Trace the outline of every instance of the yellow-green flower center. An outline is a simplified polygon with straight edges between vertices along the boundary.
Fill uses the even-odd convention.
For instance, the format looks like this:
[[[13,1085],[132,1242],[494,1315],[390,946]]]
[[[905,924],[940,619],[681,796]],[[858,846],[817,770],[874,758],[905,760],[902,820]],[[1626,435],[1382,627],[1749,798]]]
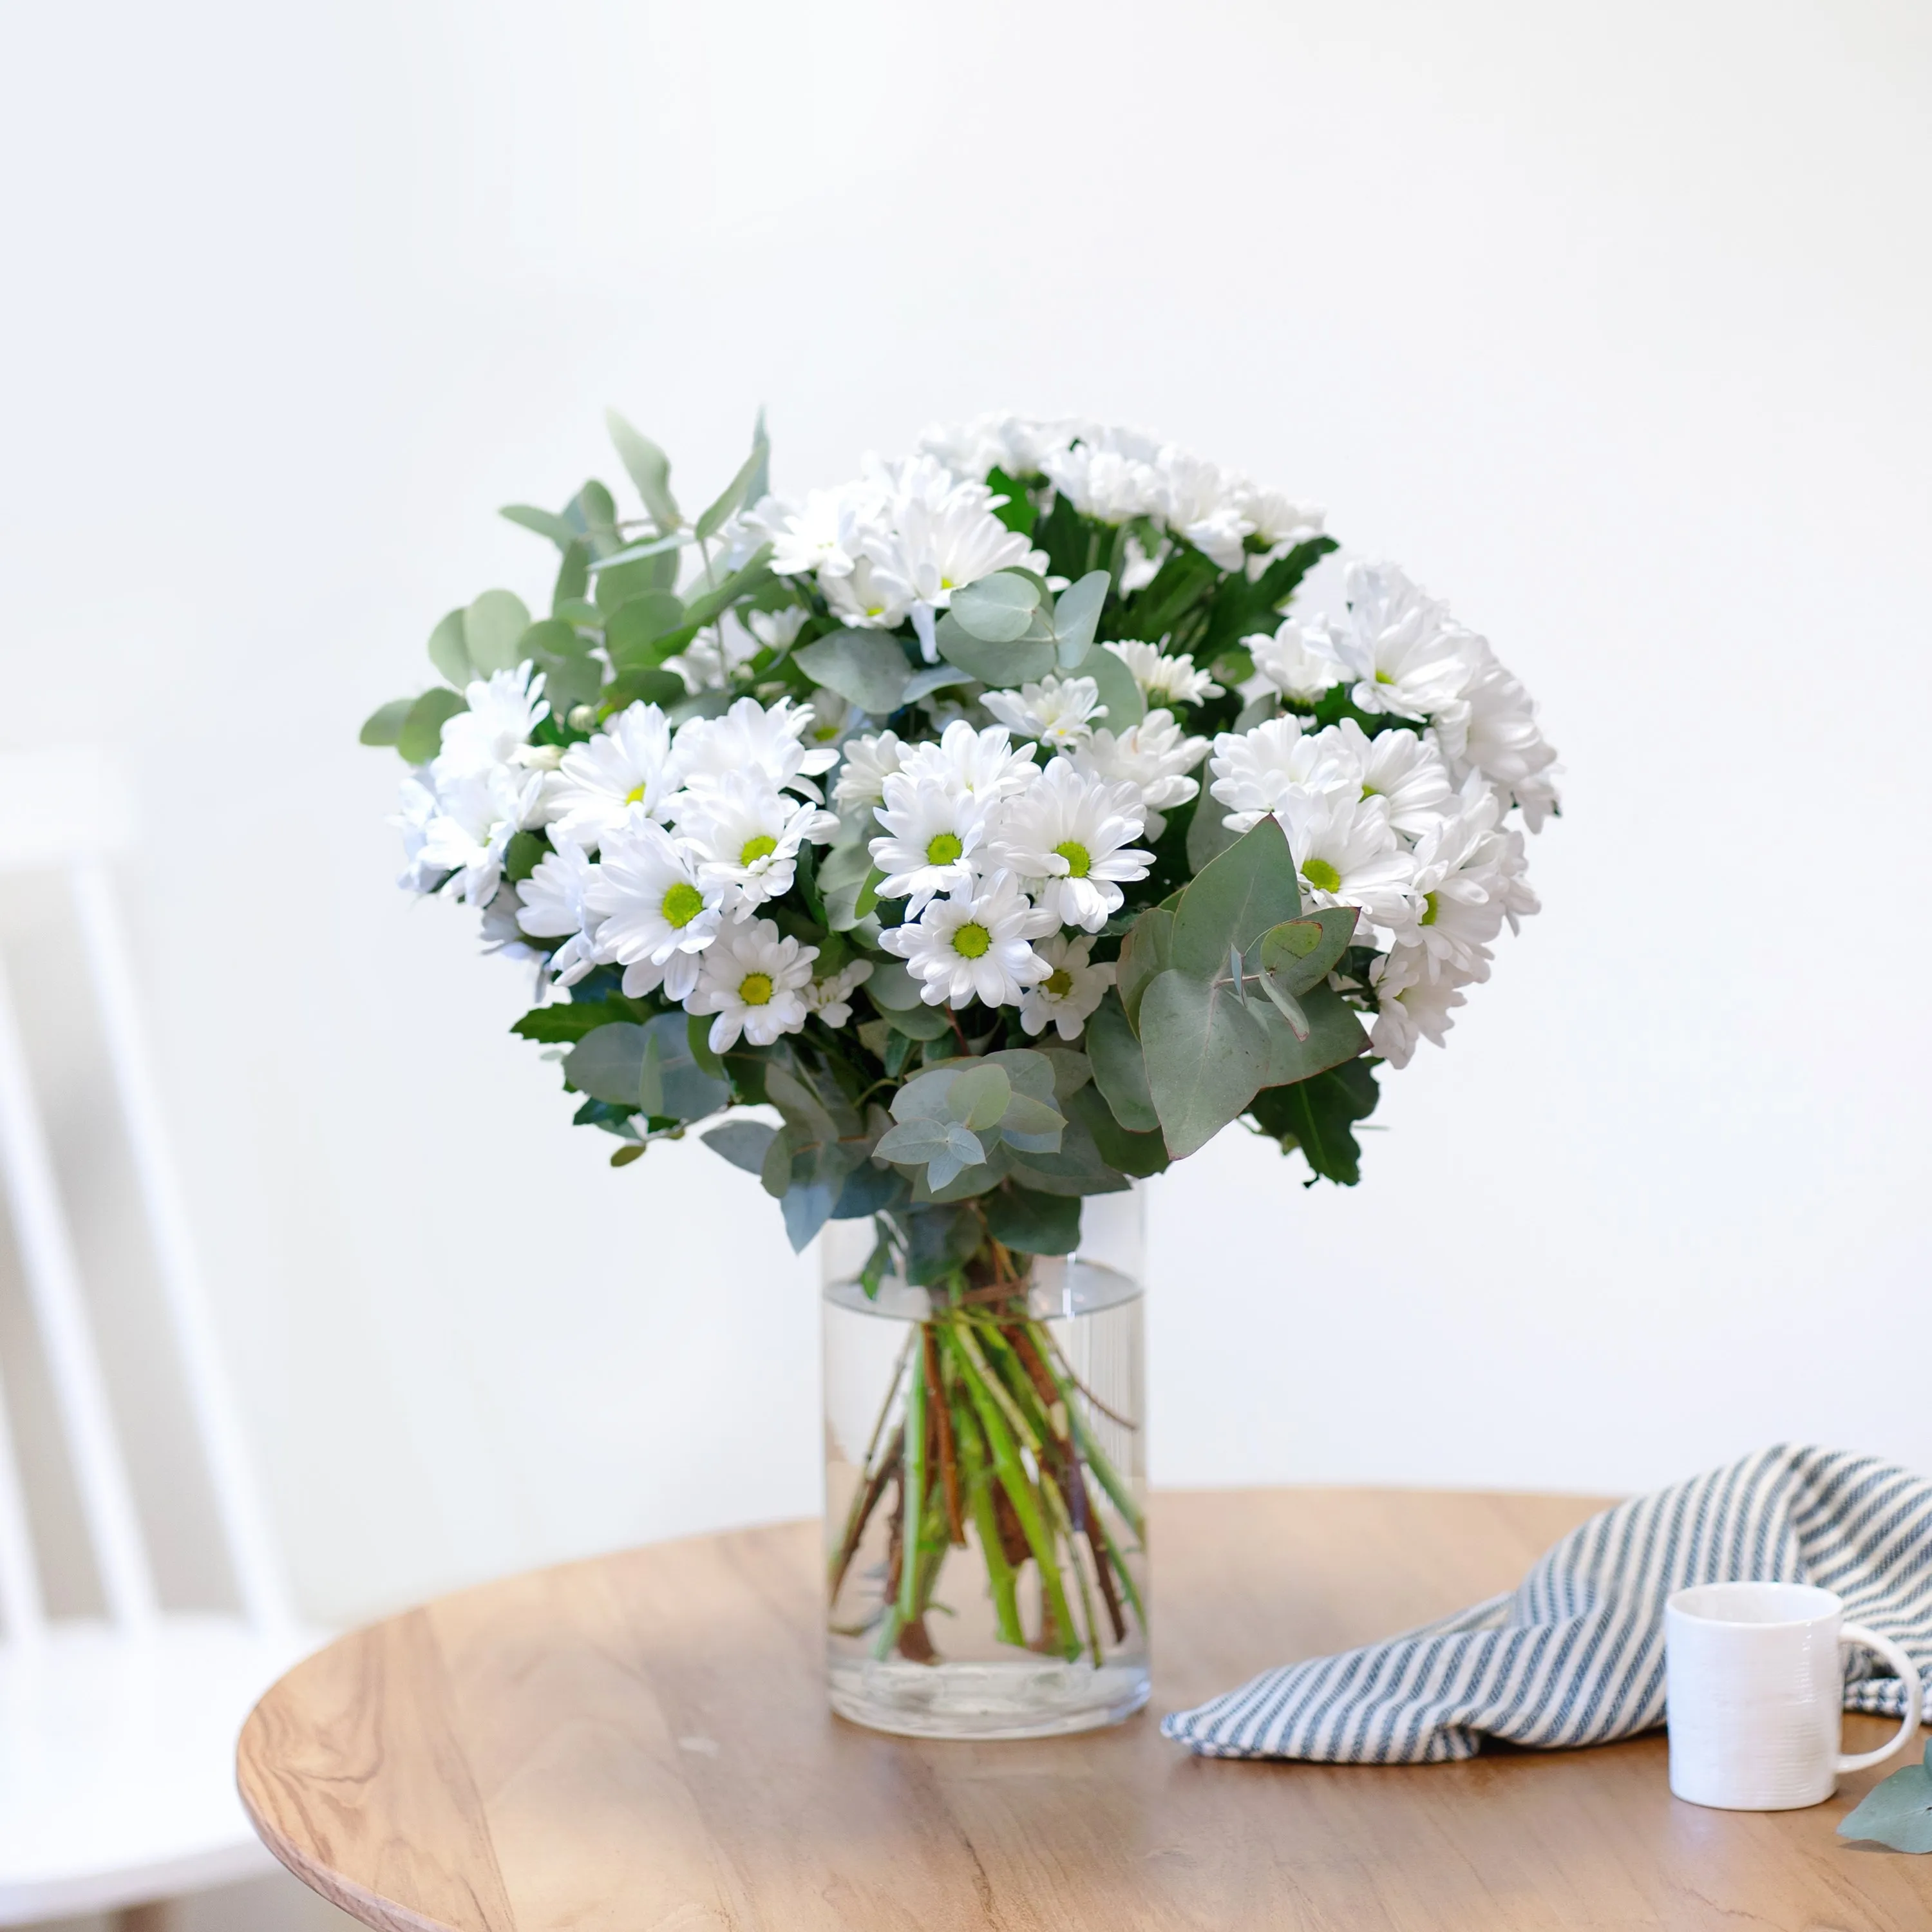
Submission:
[[[1042,983],[1042,989],[1050,996],[1055,998],[1065,998],[1072,992],[1074,982],[1071,974],[1064,966],[1054,970]]]
[[[1418,923],[1424,926],[1432,926],[1437,920],[1438,908],[1438,895],[1432,891],[1425,894],[1425,910]]]
[[[762,972],[754,972],[746,975],[740,982],[738,992],[741,1003],[747,1006],[760,1006],[770,1003],[774,991],[773,982],[770,976]]]
[[[1301,870],[1304,877],[1310,886],[1319,890],[1333,892],[1338,890],[1341,884],[1341,876],[1332,864],[1319,858],[1311,857],[1303,862]]]
[[[1365,783],[1360,787],[1360,798],[1363,800],[1380,795],[1376,788]]]
[[[668,924],[680,929],[688,925],[704,909],[703,895],[696,887],[687,881],[680,880],[674,884],[666,893],[662,902],[662,912]]]
[[[929,842],[926,851],[928,862],[935,865],[949,865],[958,860],[963,854],[963,843],[955,833],[949,831],[939,832]]]
[[[624,802],[628,806],[642,802],[646,788],[645,784],[640,782],[625,795]]]
[[[1090,874],[1092,862],[1090,853],[1084,846],[1076,841],[1067,840],[1054,848],[1055,854],[1066,860],[1068,868],[1068,876],[1076,878],[1084,878]]]
[[[740,865],[748,866],[770,855],[777,849],[777,841],[770,835],[760,834],[748,840],[741,850]]]
[[[991,935],[986,926],[976,922],[962,923],[955,931],[951,939],[954,950],[963,957],[975,959],[985,956],[991,946]]]
[[[1379,686],[1393,686],[1396,681],[1394,676],[1384,670],[1378,669],[1375,674],[1374,682]]]

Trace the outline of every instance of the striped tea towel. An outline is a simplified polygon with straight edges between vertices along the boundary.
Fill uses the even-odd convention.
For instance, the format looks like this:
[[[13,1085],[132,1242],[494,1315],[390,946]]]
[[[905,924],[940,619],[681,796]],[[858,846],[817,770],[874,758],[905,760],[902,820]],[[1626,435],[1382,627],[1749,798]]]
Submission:
[[[1898,1640],[1924,1676],[1932,1667],[1932,1480],[1874,1458],[1810,1446],[1778,1445],[1656,1493],[1612,1507],[1575,1529],[1541,1557],[1517,1589],[1377,1645],[1276,1669],[1205,1705],[1166,1718],[1162,1732],[1203,1755],[1372,1763],[1415,1763],[1466,1760],[1488,1736],[1529,1747],[1560,1748],[1604,1743],[1660,1725],[1665,1714],[1663,1604],[1678,1588],[1722,1580],[1798,1581],[1828,1588],[1845,1599],[1847,1617]],[[1905,1707],[1900,1679],[1873,1675],[1876,1660],[1854,1650],[1844,1701],[1847,1709],[1900,1716]]]

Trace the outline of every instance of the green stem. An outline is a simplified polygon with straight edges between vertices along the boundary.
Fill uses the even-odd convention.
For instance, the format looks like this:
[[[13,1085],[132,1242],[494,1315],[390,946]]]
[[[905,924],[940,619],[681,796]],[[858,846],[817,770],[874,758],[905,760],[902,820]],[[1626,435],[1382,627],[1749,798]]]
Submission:
[[[983,1436],[968,1400],[958,1404],[956,1433],[962,1461],[968,1507],[976,1531],[990,1588],[999,1641],[1015,1646],[1024,1646],[1024,1639],[1018,1606],[1017,1573],[1006,1556],[992,1500],[991,1485],[994,1478],[988,1466]]]
[[[919,1612],[918,1557],[926,1515],[927,1433],[926,1376],[916,1369],[908,1380],[904,1419],[904,1520],[907,1547],[902,1564],[898,1600],[898,1622],[902,1627],[911,1622]]]

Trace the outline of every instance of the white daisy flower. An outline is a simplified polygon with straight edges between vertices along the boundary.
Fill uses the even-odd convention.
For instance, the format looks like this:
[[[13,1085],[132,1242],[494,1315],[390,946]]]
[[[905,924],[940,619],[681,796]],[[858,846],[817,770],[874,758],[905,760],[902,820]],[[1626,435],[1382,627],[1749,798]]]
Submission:
[[[1243,496],[1246,480],[1222,472],[1217,465],[1169,445],[1162,448],[1155,464],[1161,480],[1161,514],[1168,528],[1194,544],[1225,572],[1242,569],[1246,559],[1245,541],[1255,526],[1244,512]]]
[[[494,897],[501,880],[503,858],[510,840],[517,832],[538,822],[544,775],[500,764],[459,775],[438,772],[434,789],[434,811],[423,826],[414,868],[422,872],[447,874],[440,889],[481,908]]]
[[[656,705],[638,702],[614,716],[597,735],[565,751],[559,767],[545,784],[543,805],[554,840],[595,847],[634,810],[659,820],[674,786],[669,771],[672,730],[664,714]]]
[[[863,736],[847,741],[842,748],[843,760],[833,794],[833,803],[841,807],[856,804],[877,804],[883,800],[885,778],[900,770],[906,748],[894,732],[886,730],[874,735]]]
[[[740,922],[758,904],[783,895],[792,888],[799,850],[804,843],[827,844],[837,834],[840,823],[834,814],[769,788],[761,778],[735,772],[700,792],[682,795],[692,802],[680,809],[677,825],[680,840],[698,860],[699,877],[707,885],[722,889],[724,909]]]
[[[1391,830],[1382,800],[1360,798],[1340,788],[1316,791],[1290,787],[1276,814],[1283,826],[1309,896],[1316,906],[1352,905],[1360,908],[1366,920],[1387,928],[1406,929],[1415,916],[1410,890],[1415,874],[1415,861]]]
[[[742,520],[750,531],[773,547],[770,566],[778,576],[816,575],[823,590],[827,580],[848,576],[863,552],[865,536],[885,510],[885,493],[877,476],[868,474],[835,488],[812,490],[797,506],[776,496],[767,496],[744,514]]]
[[[1414,840],[1438,826],[1454,796],[1449,771],[1436,746],[1414,732],[1400,728],[1385,730],[1371,739],[1354,719],[1346,719],[1313,736],[1313,742],[1329,750],[1360,788],[1363,797],[1381,797],[1386,803],[1390,824],[1397,832]]]
[[[1091,937],[1054,934],[1038,942],[1034,950],[1051,969],[1046,978],[1023,991],[1018,1004],[1022,1022],[1028,1035],[1039,1035],[1051,1023],[1063,1040],[1071,1041],[1079,1036],[1087,1021],[1116,980],[1116,967],[1112,964],[1090,964]]]
[[[1112,784],[1082,775],[1070,762],[1055,759],[1029,788],[1001,807],[992,847],[992,861],[1027,880],[1042,881],[1035,891],[1040,907],[1060,923],[1097,932],[1124,903],[1123,885],[1144,878],[1153,862],[1153,854],[1132,847],[1144,827],[1144,814],[1138,788],[1130,783]]]
[[[1371,970],[1371,980],[1378,1001],[1378,1014],[1370,1034],[1371,1051],[1398,1070],[1407,1066],[1420,1039],[1426,1037],[1440,1047],[1454,1022],[1450,1010],[1466,1003],[1457,980],[1449,975],[1431,980],[1420,947],[1401,946],[1378,958]]]
[[[1106,707],[1098,704],[1098,682],[1091,678],[1066,678],[1050,673],[1041,682],[1024,683],[1018,692],[988,690],[981,700],[988,712],[1019,735],[1035,739],[1057,749],[1065,750],[1085,742],[1091,735],[1094,720],[1107,716]]]
[[[869,554],[860,556],[850,572],[834,577],[820,576],[820,587],[832,612],[851,627],[892,629],[906,620],[915,602],[904,580],[890,574]],[[890,539],[883,531],[870,540],[882,546]]]
[[[1042,461],[1042,472],[1080,513],[1114,526],[1162,513],[1166,497],[1162,476],[1145,455],[1135,455],[1122,448],[1101,447],[1097,441],[1082,440],[1065,450],[1049,454]]]
[[[976,893],[933,898],[916,922],[887,929],[880,934],[880,945],[904,961],[909,971],[922,981],[921,998],[926,1004],[964,1006],[977,998],[990,1007],[1015,1004],[1025,989],[1048,976],[1052,970],[1028,942],[1052,931],[1058,922],[1031,904],[1011,874],[999,871],[978,884]]]
[[[834,974],[809,982],[800,991],[806,1009],[829,1027],[844,1028],[850,1019],[852,1010],[849,1002],[851,994],[872,976],[874,969],[872,962],[857,958]]]
[[[1326,633],[1319,626],[1306,627],[1292,619],[1285,620],[1271,637],[1264,633],[1250,636],[1241,640],[1253,657],[1257,673],[1277,692],[1298,703],[1312,704],[1345,679],[1344,668],[1328,650]]]
[[[1212,796],[1228,808],[1222,821],[1229,830],[1243,834],[1270,813],[1279,816],[1288,796],[1348,784],[1351,774],[1338,760],[1333,741],[1324,742],[1321,734],[1306,734],[1302,720],[1290,713],[1266,721],[1244,734],[1220,734],[1214,740],[1209,790]]]
[[[596,868],[581,846],[567,842],[544,856],[527,879],[512,890],[514,921],[526,934],[564,940],[550,957],[550,969],[558,985],[569,986],[583,977],[596,962],[596,917],[584,905],[585,894],[596,875]]]
[[[1222,693],[1206,671],[1197,670],[1191,655],[1165,656],[1157,645],[1141,641],[1108,641],[1102,647],[1126,664],[1148,702],[1169,706],[1176,703],[1198,703]]]
[[[1285,549],[1322,533],[1326,514],[1322,507],[1299,502],[1277,490],[1263,489],[1244,477],[1234,480],[1232,493],[1243,515],[1250,525],[1253,538],[1271,551]]]
[[[986,802],[1013,794],[1031,783],[1038,769],[1030,748],[1013,749],[1009,730],[1003,725],[978,730],[962,718],[946,723],[937,742],[922,742],[902,748],[901,768],[908,778],[932,780]]]
[[[1153,581],[1173,547],[1163,538],[1150,552],[1143,548],[1137,536],[1130,532],[1125,544],[1119,584],[1120,594],[1128,596]]]
[[[1521,683],[1498,662],[1485,644],[1478,659],[1480,668],[1467,692],[1468,712],[1461,758],[1516,799],[1532,830],[1538,830],[1557,800],[1552,780],[1556,752],[1538,727],[1533,702]]]
[[[934,894],[969,890],[980,868],[977,856],[988,836],[988,803],[938,780],[900,772],[885,778],[884,803],[874,814],[886,835],[871,840],[869,849],[874,866],[886,875],[878,889],[878,896],[887,899],[909,898],[908,916],[916,918]]]
[[[402,782],[399,795],[399,811],[388,822],[401,832],[406,864],[397,881],[402,888],[422,895],[435,891],[445,877],[445,870],[424,856],[430,827],[437,814],[436,795],[428,781],[428,766],[418,768]]]
[[[718,718],[692,718],[678,729],[674,742],[669,776],[678,784],[697,791],[734,772],[762,777],[775,790],[794,790],[818,802],[823,797],[814,778],[839,761],[836,746],[806,747],[800,742],[810,731],[814,714],[811,706],[796,706],[790,698],[781,698],[767,709],[751,697],[742,697]]]
[[[1432,980],[1447,974],[1459,982],[1487,979],[1491,956],[1487,948],[1501,930],[1504,915],[1503,884],[1494,851],[1502,801],[1478,779],[1459,812],[1441,820],[1414,849],[1415,875],[1411,889],[1416,909],[1414,925],[1400,934],[1404,945],[1421,949],[1427,976]]]
[[[811,964],[818,950],[782,933],[772,921],[760,919],[725,929],[703,956],[697,986],[684,1003],[692,1014],[716,1014],[707,1037],[712,1052],[721,1054],[735,1045],[742,1034],[756,1046],[770,1046],[782,1035],[801,1031],[808,1013],[802,990],[812,982]]]
[[[700,955],[715,941],[722,920],[724,888],[701,879],[692,853],[654,821],[638,817],[614,830],[602,850],[596,877],[584,890],[584,905],[586,914],[599,919],[596,951],[600,959],[624,965],[623,990],[633,998],[662,986],[668,998],[682,1000],[697,981]]]
[[[934,457],[956,476],[982,481],[994,466],[1016,479],[1042,474],[1045,460],[1067,448],[1081,426],[1072,419],[1042,421],[997,413],[982,415],[962,425],[930,424],[919,439],[917,448]]]
[[[1325,646],[1354,680],[1351,700],[1364,713],[1385,712],[1433,722],[1450,756],[1460,756],[1469,709],[1465,696],[1488,653],[1483,640],[1450,619],[1445,603],[1430,598],[1393,564],[1358,562],[1349,566],[1345,580],[1349,608],[1343,620],[1328,626]]]
[[[745,614],[743,621],[752,636],[760,647],[776,650],[789,646],[796,639],[809,614],[804,605],[794,604],[773,610],[750,610]]]
[[[1156,838],[1165,827],[1161,813],[1196,796],[1199,782],[1190,776],[1210,748],[1207,737],[1188,736],[1166,709],[1149,710],[1143,720],[1118,735],[1104,728],[1095,730],[1088,742],[1072,752],[1072,763],[1082,774],[1113,783],[1130,782],[1138,788],[1146,814],[1144,835]]]
[[[469,683],[464,692],[468,708],[446,720],[441,729],[440,752],[435,763],[437,782],[484,772],[496,766],[517,763],[536,725],[549,716],[550,706],[542,697],[544,680],[530,662]]]

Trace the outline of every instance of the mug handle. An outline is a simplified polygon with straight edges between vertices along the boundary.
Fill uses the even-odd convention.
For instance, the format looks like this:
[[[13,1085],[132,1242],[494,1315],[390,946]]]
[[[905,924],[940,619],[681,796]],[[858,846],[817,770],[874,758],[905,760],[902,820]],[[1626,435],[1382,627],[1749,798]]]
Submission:
[[[1861,1626],[1847,1623],[1840,1628],[1840,1644],[1857,1644],[1870,1649],[1890,1664],[1906,1688],[1906,1711],[1900,1729],[1886,1744],[1874,1750],[1838,1758],[1837,1773],[1842,1774],[1873,1767],[1894,1754],[1918,1727],[1922,1714],[1922,1687],[1917,1667],[1900,1646],[1891,1640]]]

